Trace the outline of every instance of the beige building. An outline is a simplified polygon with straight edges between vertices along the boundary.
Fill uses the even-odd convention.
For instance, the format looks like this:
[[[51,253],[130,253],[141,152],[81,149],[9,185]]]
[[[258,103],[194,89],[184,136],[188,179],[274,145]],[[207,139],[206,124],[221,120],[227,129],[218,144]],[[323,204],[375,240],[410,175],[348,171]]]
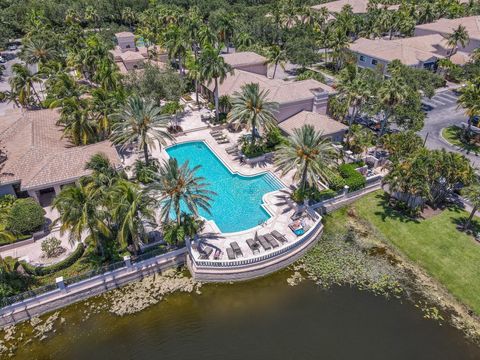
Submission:
[[[345,5],[351,5],[353,14],[363,14],[367,13],[368,8],[369,0],[336,0],[338,1],[333,1],[313,6],[312,5],[312,9],[317,10],[324,8],[328,9],[328,12],[333,14],[341,12],[341,11]],[[388,5],[388,10],[397,10],[400,5]],[[378,4],[377,6],[381,7],[386,5]]]
[[[326,114],[328,101],[329,96],[335,93],[334,89],[329,86],[312,79],[291,82],[275,79],[270,79],[265,76],[241,70],[235,70],[232,76],[230,73],[219,86],[219,96],[227,95],[233,96],[235,92],[240,92],[243,85],[251,83],[258,83],[261,90],[269,91],[268,97],[269,101],[279,102],[279,111],[276,118],[280,122],[304,110]],[[202,94],[213,102],[214,82],[202,85]]]
[[[62,127],[55,125],[59,119],[59,113],[55,110],[39,110],[23,112],[14,111],[0,117],[0,145],[4,155],[1,160],[0,179],[0,195],[13,194],[20,196],[28,195],[34,198],[44,206],[48,205],[55,194],[58,194],[64,185],[75,183],[81,177],[90,173],[85,169],[85,165],[92,156],[98,153],[104,153],[114,165],[121,167],[121,162],[116,150],[109,141],[105,141],[85,146],[73,146],[63,135]]]
[[[150,60],[147,48],[141,46],[137,47],[135,41],[135,35],[130,32],[121,32],[115,34],[116,40],[118,45],[112,50],[110,51],[121,73],[126,73],[130,71],[143,68],[145,62],[152,63],[160,67],[164,67],[167,60],[167,54],[160,48],[156,46],[152,49],[156,54],[157,60]]]
[[[253,52],[235,52],[237,53],[223,54],[222,56],[227,64],[231,66],[235,69],[241,70],[265,76],[267,76],[268,67],[267,66],[267,58]]]
[[[345,134],[349,130],[347,126],[335,120],[328,115],[316,113],[308,111],[302,111],[279,123],[279,128],[288,135],[292,135],[294,129],[298,129],[305,125],[309,125],[313,126],[315,130],[322,133],[324,137],[328,137],[334,142],[342,142]]]
[[[450,54],[451,49],[447,44],[446,38],[439,34],[432,34],[416,37],[392,40],[378,39],[370,40],[372,39],[361,38],[350,44],[350,50],[357,55],[357,66],[365,68],[375,68],[378,66],[383,66],[386,72],[386,66],[394,60],[398,59],[405,65],[418,68],[434,69],[438,60],[446,57]],[[463,62],[468,58],[468,54],[459,51],[453,59],[457,62]]]

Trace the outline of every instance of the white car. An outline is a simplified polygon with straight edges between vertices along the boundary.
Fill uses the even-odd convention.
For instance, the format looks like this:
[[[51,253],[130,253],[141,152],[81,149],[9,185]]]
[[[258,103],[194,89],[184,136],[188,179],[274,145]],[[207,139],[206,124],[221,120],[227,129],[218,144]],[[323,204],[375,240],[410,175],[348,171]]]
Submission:
[[[0,63],[6,63],[6,59],[0,56]]]
[[[13,51],[17,50],[17,46],[15,45],[12,45],[8,46],[8,48],[9,51]]]

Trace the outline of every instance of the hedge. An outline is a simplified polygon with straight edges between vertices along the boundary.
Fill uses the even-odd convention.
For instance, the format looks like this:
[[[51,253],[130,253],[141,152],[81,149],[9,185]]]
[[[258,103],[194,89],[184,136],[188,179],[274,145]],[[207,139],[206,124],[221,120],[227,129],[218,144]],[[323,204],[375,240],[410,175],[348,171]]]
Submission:
[[[349,191],[356,191],[364,188],[366,184],[366,180],[364,176],[355,170],[356,166],[351,164],[341,164],[338,169],[341,176],[345,181],[346,185],[349,187]]]
[[[344,179],[338,174],[333,174],[328,180],[328,184],[329,188],[335,191],[338,191],[343,189],[346,184],[345,179]]]
[[[65,269],[71,266],[82,257],[83,253],[84,255],[85,248],[83,243],[79,243],[74,251],[70,256],[63,260],[55,264],[48,266],[34,266],[26,262],[22,261],[21,264],[27,273],[31,275],[40,276],[48,275]]]

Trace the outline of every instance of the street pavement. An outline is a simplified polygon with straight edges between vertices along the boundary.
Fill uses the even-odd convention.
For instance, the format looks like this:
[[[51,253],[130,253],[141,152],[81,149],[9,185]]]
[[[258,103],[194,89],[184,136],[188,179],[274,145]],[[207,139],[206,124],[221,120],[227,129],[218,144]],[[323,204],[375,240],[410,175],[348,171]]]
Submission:
[[[451,145],[441,137],[441,130],[446,127],[468,121],[462,108],[458,108],[456,101],[458,96],[453,91],[447,90],[436,94],[432,99],[424,98],[422,102],[427,113],[425,121],[424,128],[418,133],[422,138],[426,139],[426,146],[431,149],[444,149],[455,152],[460,153],[468,158],[476,168],[480,168],[480,157],[471,152],[465,151],[457,147]]]

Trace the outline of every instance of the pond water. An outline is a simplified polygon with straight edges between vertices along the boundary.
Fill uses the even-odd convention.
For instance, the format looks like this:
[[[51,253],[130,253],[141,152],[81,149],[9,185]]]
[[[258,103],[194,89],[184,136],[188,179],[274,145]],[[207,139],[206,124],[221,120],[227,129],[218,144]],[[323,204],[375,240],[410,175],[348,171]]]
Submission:
[[[50,334],[47,340],[20,347],[14,359],[86,359],[90,360],[103,359],[129,360],[150,359],[303,359],[423,359],[480,359],[480,349],[467,342],[459,331],[447,325],[440,326],[436,321],[424,319],[422,313],[409,302],[402,302],[397,299],[390,300],[346,287],[324,290],[307,280],[294,287],[288,285],[286,279],[292,273],[284,271],[269,277],[245,283],[232,284],[203,285],[201,295],[181,293],[168,296],[165,300],[135,315],[119,317],[106,313],[95,314],[86,320],[82,320],[86,307],[83,302],[62,310],[61,315],[66,321],[55,334]]]

